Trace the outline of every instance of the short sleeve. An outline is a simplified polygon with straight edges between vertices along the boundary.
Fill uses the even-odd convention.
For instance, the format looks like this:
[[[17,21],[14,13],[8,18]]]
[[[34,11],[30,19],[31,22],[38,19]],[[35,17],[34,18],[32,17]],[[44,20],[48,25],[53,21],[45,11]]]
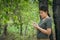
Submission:
[[[47,20],[46,24],[47,28],[51,28],[52,26],[52,19],[47,19]]]

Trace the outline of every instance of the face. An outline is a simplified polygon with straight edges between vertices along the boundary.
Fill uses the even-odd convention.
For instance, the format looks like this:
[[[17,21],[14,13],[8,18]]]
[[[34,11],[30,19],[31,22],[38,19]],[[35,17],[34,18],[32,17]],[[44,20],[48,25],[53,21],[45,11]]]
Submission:
[[[47,16],[47,12],[41,11],[40,9],[40,15],[43,19],[44,18]]]

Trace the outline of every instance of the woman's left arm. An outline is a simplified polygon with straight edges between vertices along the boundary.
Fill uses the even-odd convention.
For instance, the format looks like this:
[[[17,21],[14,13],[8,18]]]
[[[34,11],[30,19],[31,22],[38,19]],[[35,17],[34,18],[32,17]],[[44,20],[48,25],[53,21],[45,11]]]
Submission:
[[[34,27],[39,30],[43,33],[49,35],[51,34],[51,32],[52,20],[49,19],[46,23],[47,27],[46,25],[47,29],[46,30],[40,27],[38,24],[34,23],[33,24]]]
[[[51,34],[51,28],[47,28],[46,30],[38,26],[39,27],[35,27],[43,33],[49,35]]]

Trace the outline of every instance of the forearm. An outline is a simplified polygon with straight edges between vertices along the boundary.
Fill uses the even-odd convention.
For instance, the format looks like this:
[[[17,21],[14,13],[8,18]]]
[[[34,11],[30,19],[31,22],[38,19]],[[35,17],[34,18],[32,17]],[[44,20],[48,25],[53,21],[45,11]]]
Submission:
[[[41,31],[43,33],[49,35],[50,33],[46,30],[40,27],[36,28]]]
[[[38,26],[40,25],[33,23],[33,26],[37,29],[41,31],[43,33],[49,35],[51,34],[51,28],[47,28],[46,30]]]

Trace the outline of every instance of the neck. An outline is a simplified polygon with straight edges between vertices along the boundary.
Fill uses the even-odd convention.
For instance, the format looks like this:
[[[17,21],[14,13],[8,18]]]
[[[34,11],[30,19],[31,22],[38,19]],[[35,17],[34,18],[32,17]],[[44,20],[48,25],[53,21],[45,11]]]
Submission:
[[[47,16],[42,19],[45,19],[49,17],[47,14]]]

